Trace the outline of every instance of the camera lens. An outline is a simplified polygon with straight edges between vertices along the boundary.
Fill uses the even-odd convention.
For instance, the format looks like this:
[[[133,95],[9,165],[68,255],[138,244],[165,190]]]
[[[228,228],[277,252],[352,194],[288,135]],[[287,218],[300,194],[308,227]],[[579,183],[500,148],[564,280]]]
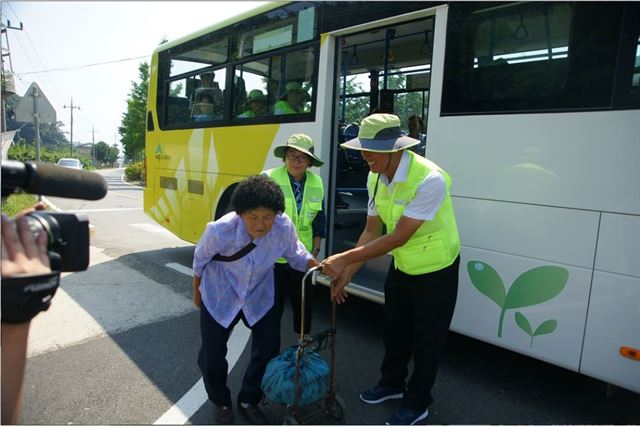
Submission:
[[[45,232],[47,235],[47,246],[48,250],[57,250],[61,238],[60,231],[60,227],[55,217],[43,212],[33,212],[25,216],[33,234],[37,237],[41,232]]]
[[[51,269],[63,272],[68,272],[86,270],[89,264],[89,221],[85,215],[69,213],[54,212],[50,213],[42,212],[33,212],[25,216],[32,232],[36,237],[41,232],[45,232],[47,236],[47,248]]]

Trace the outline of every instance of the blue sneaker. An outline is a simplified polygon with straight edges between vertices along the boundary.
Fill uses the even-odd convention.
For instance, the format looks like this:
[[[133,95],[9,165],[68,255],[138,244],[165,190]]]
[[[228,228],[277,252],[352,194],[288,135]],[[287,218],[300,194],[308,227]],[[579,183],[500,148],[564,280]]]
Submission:
[[[428,415],[428,409],[420,409],[402,408],[387,420],[386,425],[413,425],[422,420],[426,419]]]
[[[403,390],[399,388],[392,388],[384,387],[379,385],[375,385],[374,387],[361,393],[359,398],[364,402],[370,404],[377,404],[390,399],[401,399],[403,396]]]

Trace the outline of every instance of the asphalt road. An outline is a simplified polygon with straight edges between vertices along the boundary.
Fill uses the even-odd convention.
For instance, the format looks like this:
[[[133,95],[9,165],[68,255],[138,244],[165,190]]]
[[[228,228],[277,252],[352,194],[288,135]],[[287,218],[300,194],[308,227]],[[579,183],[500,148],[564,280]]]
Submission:
[[[191,306],[191,283],[189,272],[194,246],[176,238],[151,221],[142,211],[142,189],[121,181],[122,170],[101,171],[109,181],[110,191],[105,199],[95,202],[59,199],[50,200],[60,209],[84,212],[93,226],[91,241],[91,266],[85,271],[65,275],[50,310],[39,315],[32,323],[23,410],[19,422],[27,424],[210,424],[215,423],[213,407],[198,384],[201,377],[195,362],[199,344],[198,312]],[[433,393],[435,400],[427,420],[431,424],[640,424],[640,395],[620,389],[609,389],[603,382],[451,332]],[[382,306],[352,297],[337,309],[336,374],[339,394],[346,404],[346,424],[381,424],[401,405],[398,400],[371,407],[358,401],[358,393],[375,383],[382,354]],[[238,326],[230,342],[230,365],[229,383],[234,397],[237,393],[249,354],[248,331]],[[326,287],[318,286],[314,290],[313,333],[329,328],[331,308]],[[292,330],[291,313],[288,307],[283,320],[283,348],[297,342]],[[274,424],[280,424],[287,410],[277,405],[267,405],[265,410]],[[309,423],[322,424],[336,423],[332,418],[321,416],[309,419]],[[244,421],[236,409],[235,422],[241,425]]]

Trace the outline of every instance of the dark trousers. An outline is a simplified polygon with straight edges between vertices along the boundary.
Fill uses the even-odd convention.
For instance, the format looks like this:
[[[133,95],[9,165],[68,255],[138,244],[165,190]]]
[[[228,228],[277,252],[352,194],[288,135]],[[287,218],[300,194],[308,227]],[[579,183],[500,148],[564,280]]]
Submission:
[[[280,320],[283,314],[287,296],[289,297],[293,313],[293,327],[295,333],[300,333],[301,327],[301,313],[302,279],[305,274],[292,268],[287,264],[276,263],[274,271],[274,276],[276,287],[276,297]],[[311,308],[312,304],[311,301],[313,288],[310,277],[306,280],[305,291],[305,334],[310,333],[312,315]]]
[[[460,259],[458,257],[453,264],[439,271],[416,276],[408,275],[396,269],[392,265],[385,284],[384,346],[385,352],[381,368],[382,377],[378,384],[385,387],[404,388],[407,375],[409,361],[413,355],[414,370],[408,382],[402,403],[406,408],[425,409],[434,401],[431,392],[435,380],[439,362],[454,311],[458,288],[458,272]]]
[[[231,395],[227,383],[228,364],[226,360],[227,345],[231,332],[240,319],[248,326],[241,311],[229,327],[225,328],[215,321],[204,306],[200,308],[201,313],[200,318],[202,345],[198,357],[198,364],[202,373],[204,384],[209,398],[216,406],[231,405]],[[268,362],[279,353],[280,342],[279,316],[275,305],[268,313],[250,328],[252,332],[252,342],[251,357],[247,367],[237,401],[241,403],[257,404],[262,398],[263,394],[260,387],[265,370]]]

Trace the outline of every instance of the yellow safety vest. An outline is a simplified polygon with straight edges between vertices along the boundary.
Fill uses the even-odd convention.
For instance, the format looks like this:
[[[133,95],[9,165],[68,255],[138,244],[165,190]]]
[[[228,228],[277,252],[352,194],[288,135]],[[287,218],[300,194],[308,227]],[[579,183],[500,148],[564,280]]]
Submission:
[[[389,193],[387,185],[379,183],[375,198],[376,209],[381,219],[386,226],[388,234],[393,231],[405,208],[415,197],[419,186],[431,170],[437,170],[446,180],[446,192],[443,201],[434,218],[429,221],[424,221],[408,241],[402,246],[392,250],[395,266],[401,271],[410,275],[418,275],[440,270],[452,264],[459,254],[460,250],[460,241],[450,194],[451,179],[449,175],[436,164],[414,153],[409,151],[410,160],[406,181],[396,183],[393,192]],[[379,174],[369,173],[368,184],[369,196],[373,196],[375,185]]]
[[[277,182],[284,192],[285,204],[285,213],[290,217],[294,224],[299,238],[309,252],[313,250],[313,236],[312,223],[318,213],[322,209],[324,193],[323,182],[319,176],[307,170],[302,203],[300,213],[298,212],[296,203],[288,172],[285,165],[269,170],[266,173]],[[280,258],[277,263],[286,263],[285,258]]]

